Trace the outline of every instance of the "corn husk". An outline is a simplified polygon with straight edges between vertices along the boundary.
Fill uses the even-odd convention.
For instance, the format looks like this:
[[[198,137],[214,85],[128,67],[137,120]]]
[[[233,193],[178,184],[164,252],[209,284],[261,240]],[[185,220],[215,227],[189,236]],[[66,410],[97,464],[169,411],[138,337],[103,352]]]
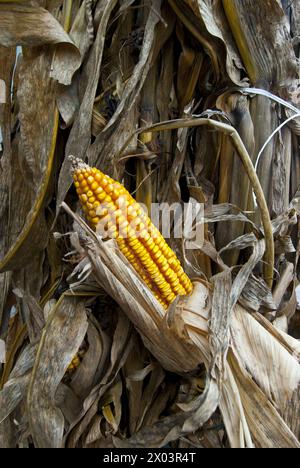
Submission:
[[[299,306],[297,302],[299,271],[299,131],[299,70],[300,2],[269,0],[177,0],[138,2],[131,0],[70,0],[28,1],[0,1],[0,289],[0,447],[78,447],[98,448],[169,447],[177,449],[240,447],[299,447]],[[83,221],[70,174],[69,153],[79,157],[122,182],[135,197],[149,207],[151,202],[187,203],[190,211],[196,202],[204,203],[204,242],[186,251],[184,239],[167,238],[194,283],[194,294],[188,298],[178,298],[166,313],[112,242],[102,242]]]
[[[232,286],[230,269],[215,277],[214,290],[208,285],[202,282],[194,282],[194,291],[190,297],[179,299],[165,313],[146,286],[142,283],[130,265],[119,253],[113,241],[105,242],[93,234],[93,241],[85,247],[89,264],[84,259],[82,268],[90,270],[94,281],[106,290],[115,299],[139,332],[145,345],[163,366],[167,370],[178,373],[193,373],[200,364],[204,364],[215,386],[215,391],[210,393],[212,413],[215,408],[216,398],[219,403],[225,425],[232,447],[299,447],[296,434],[299,430],[299,402],[298,391],[300,379],[299,343],[289,337],[289,346],[285,346],[283,340],[285,334],[278,335],[276,329],[269,324],[267,328],[239,304],[235,304],[244,279],[241,273]],[[70,287],[78,292],[84,286],[77,283]],[[137,439],[133,438],[126,446],[137,443]],[[253,258],[249,265],[257,263],[257,258]],[[258,410],[258,400],[263,407]],[[248,274],[244,267],[244,276]],[[136,278],[132,282],[132,274]],[[174,436],[178,437],[176,430]],[[80,219],[74,218],[81,223]]]

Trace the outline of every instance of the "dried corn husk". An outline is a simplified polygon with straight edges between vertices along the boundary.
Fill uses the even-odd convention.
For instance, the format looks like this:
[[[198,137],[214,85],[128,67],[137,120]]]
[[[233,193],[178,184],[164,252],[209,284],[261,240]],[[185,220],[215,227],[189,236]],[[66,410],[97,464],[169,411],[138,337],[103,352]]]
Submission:
[[[114,241],[104,242],[94,234],[85,249],[93,279],[111,295],[119,304],[140,334],[145,345],[166,369],[178,373],[193,373],[200,364],[204,364],[213,381],[219,384],[214,388],[219,391],[218,399],[224,422],[232,447],[252,446],[261,447],[300,447],[295,434],[299,429],[299,418],[294,416],[299,413],[299,403],[298,390],[300,379],[299,344],[294,340],[289,339],[289,347],[284,346],[272,324],[266,328],[239,305],[235,305],[241,291],[242,273],[231,288],[231,271],[229,270],[216,277],[213,293],[210,287],[202,282],[196,282],[191,296],[174,302],[166,314],[147,288],[136,275],[131,267],[115,248]],[[257,408],[258,401],[264,406],[263,413]],[[210,396],[213,403],[217,395],[214,391]],[[82,286],[78,285],[73,288],[78,292]],[[252,259],[257,255],[261,256],[259,249]],[[87,261],[82,261],[85,269]],[[74,218],[83,225],[79,218]]]

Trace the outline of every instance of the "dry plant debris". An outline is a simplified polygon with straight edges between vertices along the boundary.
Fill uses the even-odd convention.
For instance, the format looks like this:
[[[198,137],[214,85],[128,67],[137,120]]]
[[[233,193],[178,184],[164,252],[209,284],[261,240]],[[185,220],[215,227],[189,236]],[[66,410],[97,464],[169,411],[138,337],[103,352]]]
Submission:
[[[299,142],[299,61],[300,13],[299,2],[271,0],[0,0],[0,213],[0,447],[160,447],[185,448],[270,447],[300,447],[300,313],[296,295],[299,282],[300,157]],[[140,202],[149,208],[152,203],[186,204],[191,213],[197,202],[204,205],[202,242],[187,250],[185,237],[177,239],[172,225],[170,240],[159,237],[159,254],[155,255],[134,240],[125,241],[109,224],[111,239],[106,240],[92,228],[98,222],[96,194],[113,199],[121,191],[150,236],[157,231],[139,209]],[[80,159],[100,180],[87,182],[91,192],[87,197],[78,172],[73,186],[71,154]],[[101,173],[106,175],[113,191],[107,194]],[[143,272],[149,259],[150,270]]]

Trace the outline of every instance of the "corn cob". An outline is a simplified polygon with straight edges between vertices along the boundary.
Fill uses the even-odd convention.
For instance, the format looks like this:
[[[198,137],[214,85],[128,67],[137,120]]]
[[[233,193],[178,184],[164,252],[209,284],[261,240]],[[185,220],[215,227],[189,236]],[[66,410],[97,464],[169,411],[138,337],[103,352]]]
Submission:
[[[79,160],[71,156],[74,183],[84,212],[90,225],[96,230],[101,230],[102,234],[107,233],[109,237],[115,238],[120,250],[128,260],[162,305],[167,308],[178,295],[186,295],[191,293],[193,288],[191,281],[185,273],[176,255],[168,245],[159,231],[153,224],[141,207],[128,192],[123,185],[104,174],[100,170],[90,167]]]
[[[87,348],[85,344],[85,342],[80,348],[76,355],[72,358],[72,360],[69,365],[67,369],[67,373],[69,374],[74,372],[80,365],[85,354],[87,350]]]
[[[76,354],[73,358],[71,362],[68,367],[67,372],[71,373],[72,372],[76,370],[79,366],[81,362],[80,358],[78,354]]]

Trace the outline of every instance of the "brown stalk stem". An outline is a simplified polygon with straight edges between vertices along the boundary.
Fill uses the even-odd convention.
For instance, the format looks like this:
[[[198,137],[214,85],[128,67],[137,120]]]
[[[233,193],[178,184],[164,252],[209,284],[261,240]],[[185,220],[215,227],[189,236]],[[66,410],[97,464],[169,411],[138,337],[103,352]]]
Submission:
[[[251,184],[256,197],[261,216],[262,225],[264,230],[266,247],[264,259],[264,278],[268,286],[272,288],[273,282],[274,260],[275,255],[273,234],[271,221],[267,204],[261,185],[248,152],[241,138],[236,130],[231,126],[227,124],[206,118],[188,118],[162,122],[146,127],[138,129],[130,136],[117,156],[121,156],[135,135],[146,132],[158,132],[183,128],[189,128],[202,126],[206,126],[222,132],[230,136],[234,146],[243,164]]]
[[[216,75],[216,81],[218,81],[220,77],[220,68],[218,62],[217,57],[210,42],[201,34],[199,27],[193,23],[189,10],[191,9],[183,8],[180,4],[180,7],[175,0],[168,0],[171,7],[182,22],[191,33],[202,45],[205,50],[209,51],[209,55],[212,61]],[[199,20],[199,18],[196,19]]]
[[[69,32],[71,27],[71,14],[72,10],[73,0],[66,0],[65,6],[64,23],[64,30],[67,32]]]

